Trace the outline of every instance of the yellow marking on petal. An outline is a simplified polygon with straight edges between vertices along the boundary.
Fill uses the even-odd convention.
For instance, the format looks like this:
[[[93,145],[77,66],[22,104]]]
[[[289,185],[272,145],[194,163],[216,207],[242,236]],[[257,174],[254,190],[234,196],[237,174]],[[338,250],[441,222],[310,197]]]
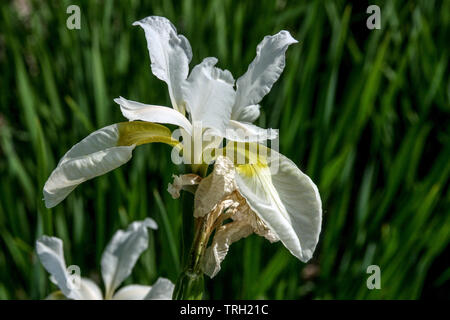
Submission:
[[[283,202],[280,197],[280,194],[277,189],[273,183],[271,170],[267,164],[259,162],[255,164],[248,164],[244,165],[236,166],[236,170],[238,174],[246,180],[247,180],[246,184],[250,187],[251,192],[256,196],[261,197],[270,203],[277,208],[277,211],[282,214],[284,218],[292,224],[286,208]],[[244,196],[248,202],[248,198],[244,194]]]
[[[216,159],[219,155],[225,156],[231,160],[236,166],[241,165],[256,165],[262,167],[267,167],[268,160],[271,155],[271,149],[263,145],[257,143],[239,142],[228,142],[225,148],[216,149],[212,154],[213,159]]]
[[[144,144],[158,142],[165,143],[172,146],[176,146],[181,148],[181,143],[178,141],[172,138],[170,130],[165,126],[149,122],[137,121],[132,121],[128,122],[124,122],[118,123],[119,138],[117,144],[119,146],[127,146],[136,145],[136,146]]]
[[[257,163],[251,164],[237,165],[236,167],[237,173],[244,176],[251,177],[256,176],[258,173],[262,173],[264,169],[268,169],[268,165],[258,159]]]

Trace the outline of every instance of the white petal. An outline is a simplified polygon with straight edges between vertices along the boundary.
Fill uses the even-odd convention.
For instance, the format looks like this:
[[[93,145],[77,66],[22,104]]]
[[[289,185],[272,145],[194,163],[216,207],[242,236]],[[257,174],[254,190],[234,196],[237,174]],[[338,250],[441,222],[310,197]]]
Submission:
[[[148,294],[152,287],[151,286],[139,285],[129,285],[122,288],[115,293],[113,297],[113,300],[143,300],[146,295]]]
[[[125,231],[121,230],[116,232],[103,253],[101,263],[102,275],[105,286],[105,297],[108,298],[112,297],[114,291],[130,274],[135,264],[142,253],[148,246],[148,237],[147,228],[157,229],[156,222],[150,218],[146,218],[145,220],[131,223]]]
[[[79,299],[84,300],[101,300],[103,299],[101,290],[100,289],[97,284],[92,281],[92,280],[85,278],[81,278],[81,282],[79,291],[80,297]]]
[[[63,252],[63,244],[61,239],[55,237],[41,236],[36,242],[36,250],[39,258],[44,267],[52,276],[52,280],[60,289],[64,296],[70,299],[80,299],[81,297],[80,293],[75,288],[71,288],[70,276],[68,274]]]
[[[221,270],[221,263],[225,258],[231,244],[253,233],[253,228],[245,221],[233,221],[222,226],[216,231],[211,245],[206,249],[202,265],[203,272],[212,278]]]
[[[278,131],[270,128],[268,129],[261,128],[255,125],[234,120],[230,120],[226,132],[226,139],[233,141],[244,142],[262,142],[275,139],[278,137]]]
[[[58,165],[51,174],[44,186],[44,198],[46,207],[50,208],[55,206],[63,200],[80,184],[85,181],[106,173],[122,165],[130,160],[134,146],[117,146],[119,134],[117,123],[103,128],[94,132],[75,145],[63,156]]]
[[[183,128],[190,134],[192,134],[192,126],[188,119],[181,113],[174,109],[162,106],[149,105],[137,102],[121,97],[113,100],[120,105],[121,111],[124,117],[125,117],[131,121],[136,120],[140,120],[149,122],[158,123],[171,124],[179,126]]]
[[[203,129],[210,128],[219,134],[223,135],[231,115],[232,108],[235,99],[234,80],[231,74],[228,70],[224,70],[214,67],[217,62],[217,58],[205,58],[200,64],[194,67],[188,79],[183,86],[183,93],[186,103],[186,109],[190,112],[191,118],[193,124],[200,123]]]
[[[151,288],[151,289],[145,297],[144,299],[147,300],[171,300],[174,288],[174,284],[169,280],[165,278],[158,278],[158,279],[155,283]]]
[[[238,117],[233,114],[234,110],[232,113],[232,117],[234,120],[234,117],[238,118],[239,121],[252,123],[253,122],[260,116],[260,106],[261,105],[258,104],[254,105],[249,105],[242,108],[240,112]]]
[[[259,103],[262,99],[271,89],[274,83],[277,81],[285,66],[285,53],[289,45],[297,42],[288,31],[283,30],[272,36],[266,36],[257,47],[255,58],[249,66],[247,72],[236,81],[237,89],[237,95],[231,118],[234,120],[245,121],[254,121],[257,116],[255,109],[255,105]]]
[[[151,67],[154,75],[167,83],[173,107],[177,110],[183,112],[181,89],[181,84],[187,77],[189,70],[189,64],[192,58],[192,52],[191,47],[187,39],[183,35],[178,35],[176,29],[170,21],[164,17],[150,16],[139,21],[134,22],[133,25],[139,25],[144,29],[149,53],[151,61]]]
[[[317,187],[308,176],[301,172],[293,162],[282,155],[272,151],[273,158],[268,164],[276,172],[272,172],[267,166],[261,164],[237,166],[236,182],[239,190],[253,210],[278,237],[294,256],[304,262],[308,261],[312,256],[318,241],[321,228],[322,214],[321,200]],[[277,157],[279,162],[276,166]]]

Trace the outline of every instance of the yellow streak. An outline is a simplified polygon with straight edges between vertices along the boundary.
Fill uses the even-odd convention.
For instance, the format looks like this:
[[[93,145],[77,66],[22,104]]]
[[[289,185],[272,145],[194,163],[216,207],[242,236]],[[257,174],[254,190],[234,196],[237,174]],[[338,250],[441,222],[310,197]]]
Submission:
[[[264,170],[268,168],[267,164],[259,160],[258,158],[257,163],[251,164],[237,165],[236,168],[237,172],[241,175],[249,177],[253,177],[258,175],[258,173],[262,173],[263,171]]]
[[[130,122],[122,122],[118,124],[119,137],[117,145],[120,146],[130,146],[134,144],[136,146],[149,143],[160,142],[165,143],[172,146],[176,146],[181,148],[181,143],[171,137],[171,131],[166,127],[162,125],[157,124],[148,122],[136,121],[132,121]]]

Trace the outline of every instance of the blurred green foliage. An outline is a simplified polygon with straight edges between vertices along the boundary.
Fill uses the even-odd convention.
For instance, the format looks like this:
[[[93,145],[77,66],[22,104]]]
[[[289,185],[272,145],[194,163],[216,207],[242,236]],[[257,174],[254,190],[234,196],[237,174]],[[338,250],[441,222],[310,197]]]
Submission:
[[[166,85],[152,75],[143,31],[131,23],[148,15],[164,15],[191,41],[194,57],[190,68],[209,55],[219,57],[219,67],[229,69],[236,78],[244,73],[263,37],[283,29],[289,30],[300,43],[288,48],[285,72],[264,101],[259,126],[280,128],[280,151],[290,158],[317,183],[323,200],[323,228],[315,258],[306,265],[293,258],[280,243],[272,244],[255,235],[233,244],[218,276],[207,284],[209,298],[282,299],[392,299],[449,298],[450,269],[448,264],[450,231],[450,94],[449,69],[450,1],[370,1],[381,6],[382,30],[366,29],[368,2],[320,1],[180,1],[36,1],[17,0],[0,2],[0,299],[42,298],[55,289],[34,253],[34,240],[43,233],[63,238],[67,264],[79,264],[83,275],[99,280],[99,262],[102,251],[114,232],[134,220],[153,217],[161,227],[151,235],[150,249],[143,255],[128,282],[150,284],[160,275],[175,281],[180,267],[182,221],[180,204],[165,191],[172,174],[180,170],[170,162],[170,148],[163,145],[146,145],[135,150],[132,161],[118,170],[83,184],[55,209],[46,210],[42,200],[42,186],[60,158],[71,146],[97,128],[124,120],[113,98],[120,96],[150,104],[170,105]],[[66,9],[71,3],[81,6],[81,30],[68,30]],[[366,267],[372,264],[380,265],[382,290],[368,290]]]

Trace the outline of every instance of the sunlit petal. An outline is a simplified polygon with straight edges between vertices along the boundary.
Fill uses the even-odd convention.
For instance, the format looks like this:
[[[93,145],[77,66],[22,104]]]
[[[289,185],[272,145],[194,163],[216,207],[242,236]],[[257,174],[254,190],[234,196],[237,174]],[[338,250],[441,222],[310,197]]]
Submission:
[[[160,142],[175,146],[180,145],[179,142],[172,139],[170,130],[162,125],[137,121],[133,121],[115,124],[105,127],[94,132],[75,145],[63,156],[58,165],[51,174],[44,186],[44,198],[46,207],[50,208],[55,206],[67,197],[79,184],[93,178],[104,174],[124,164],[130,160],[135,146],[147,143]]]
[[[253,227],[245,221],[233,221],[222,226],[216,231],[211,245],[206,249],[202,267],[204,273],[212,278],[221,270],[221,263],[225,258],[231,244],[253,233]]]
[[[308,176],[301,172],[293,162],[282,155],[272,151],[272,159],[266,163],[249,164],[237,166],[236,182],[239,190],[253,210],[278,237],[294,256],[304,262],[308,261],[312,256],[318,241],[321,228],[322,214],[321,200],[317,187]]]
[[[253,122],[260,116],[260,110],[261,106],[258,104],[254,105],[249,105],[242,108],[241,109],[238,115],[236,115],[237,111],[235,113],[234,109],[237,107],[235,106],[232,113],[232,119],[236,119],[235,118],[239,121],[252,123]]]
[[[289,45],[297,42],[288,31],[283,30],[272,36],[266,36],[257,47],[255,59],[250,64],[246,73],[238,79],[236,83],[237,89],[236,101],[234,105],[231,118],[234,120],[253,122],[259,114],[259,110],[255,107],[270,90],[275,82],[277,81],[285,66],[285,53]]]
[[[194,67],[183,87],[183,93],[186,103],[186,107],[191,116],[192,124],[200,123],[203,129],[209,128],[223,135],[231,115],[232,108],[235,99],[234,80],[231,74],[228,70],[224,70],[214,67],[218,60],[210,57],[205,59],[198,65]]]
[[[184,112],[182,103],[181,84],[187,77],[189,70],[189,64],[192,58],[192,52],[191,47],[187,39],[183,36],[177,34],[177,30],[169,20],[163,17],[154,16],[150,16],[139,21],[134,22],[133,25],[139,25],[144,29],[151,62],[152,71],[155,76],[167,83],[172,104],[175,109],[183,113]]]
[[[50,208],[55,206],[63,200],[80,184],[85,181],[106,173],[122,165],[130,160],[134,146],[117,146],[119,135],[118,125],[114,124],[103,128],[94,132],[77,144],[72,147],[63,157],[48,179],[44,186],[44,198],[46,207]]]
[[[123,115],[130,120],[139,120],[156,123],[171,124],[179,126],[183,128],[190,134],[192,134],[192,126],[188,119],[182,114],[174,109],[162,106],[149,105],[133,101],[121,97],[113,100],[118,104],[119,104]]]
[[[246,142],[264,142],[268,140],[272,140],[278,137],[278,133],[277,130],[261,128],[257,126],[250,123],[246,123],[234,120],[230,120],[226,132],[226,138],[231,141]]]

